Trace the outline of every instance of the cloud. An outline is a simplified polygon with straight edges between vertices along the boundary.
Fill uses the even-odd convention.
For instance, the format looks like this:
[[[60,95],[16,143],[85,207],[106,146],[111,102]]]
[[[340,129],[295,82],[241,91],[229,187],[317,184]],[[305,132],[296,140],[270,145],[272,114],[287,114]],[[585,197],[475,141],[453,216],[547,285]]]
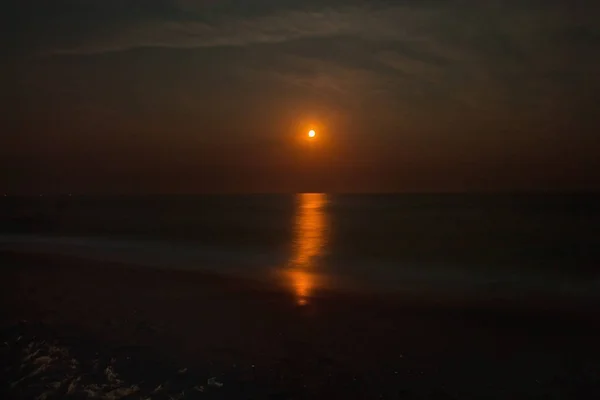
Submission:
[[[385,10],[367,11],[357,8],[345,8],[336,10],[327,9],[317,12],[286,10],[273,14],[252,17],[222,16],[211,22],[183,20],[154,21],[141,21],[133,23],[111,34],[82,39],[79,43],[73,43],[55,47],[48,53],[61,54],[77,53],[82,54],[90,54],[111,51],[118,51],[141,47],[195,48],[223,46],[238,46],[269,43],[278,43],[305,38],[353,35],[377,39],[389,38],[397,39],[400,33],[393,22],[385,14]],[[406,19],[410,15],[402,15]]]
[[[97,29],[66,39],[64,34],[54,46],[46,51],[50,53],[81,53],[85,54],[125,50],[140,47],[198,48],[220,46],[238,46],[291,41],[304,38],[321,37],[352,36],[375,40],[407,41],[428,45],[434,42],[441,48],[476,51],[484,56],[516,57],[552,42],[565,45],[592,39],[597,45],[598,27],[586,10],[559,7],[550,2],[548,6],[533,8],[519,5],[515,2],[504,2],[513,6],[505,6],[495,2],[481,2],[478,6],[468,5],[462,2],[418,2],[406,1],[354,6],[326,6],[326,2],[319,8],[308,9],[286,8],[286,2],[281,2],[282,8],[263,13],[217,12],[205,14],[198,11],[216,2],[202,2],[178,1],[170,7],[154,5],[151,9],[164,11],[138,15],[130,11],[120,16],[118,7],[115,22],[103,24],[110,29]],[[85,14],[74,14],[73,19],[93,18]],[[104,7],[100,15],[109,15]],[[196,11],[185,14],[190,9]],[[67,26],[74,21],[66,21]]]
[[[105,24],[91,24],[99,28],[81,29],[78,35],[52,34],[41,51],[44,55],[96,55],[146,48],[197,50],[216,48],[252,49],[238,56],[239,67],[249,71],[271,73],[271,79],[291,85],[338,95],[384,93],[404,97],[404,101],[437,101],[439,106],[449,100],[477,110],[486,105],[493,108],[532,113],[563,107],[561,96],[571,102],[585,103],[591,87],[600,86],[597,70],[600,65],[600,30],[594,16],[599,7],[595,2],[577,1],[569,3],[557,1],[484,1],[476,3],[457,1],[420,1],[354,2],[353,6],[338,2],[309,3],[306,7],[295,1],[258,1],[254,11],[235,1],[180,1],[152,1],[151,12],[127,11],[126,16]],[[101,15],[109,15],[106,5]]]
[[[366,54],[401,72],[415,72],[415,68],[431,73],[441,67],[461,69],[470,75],[521,73],[524,69],[542,73],[584,68],[588,72],[593,69],[598,58],[593,52],[600,44],[600,30],[587,9],[564,6],[557,6],[558,2],[547,2],[548,6],[532,7],[533,2],[525,2],[520,6],[515,2],[483,2],[476,7],[462,2],[422,2],[403,1],[367,6],[325,7],[313,10],[291,9],[282,8],[264,14],[216,13],[208,17],[195,13],[188,14],[185,18],[175,11],[161,18],[156,14],[131,19],[78,35],[62,35],[41,51],[45,54],[94,54],[150,47],[187,49],[217,47],[234,47],[277,44],[309,39],[354,38],[372,42],[375,48],[380,43],[394,43],[382,54]],[[188,2],[175,5],[192,4],[196,7],[219,2]],[[336,44],[329,41],[329,46],[334,52]]]

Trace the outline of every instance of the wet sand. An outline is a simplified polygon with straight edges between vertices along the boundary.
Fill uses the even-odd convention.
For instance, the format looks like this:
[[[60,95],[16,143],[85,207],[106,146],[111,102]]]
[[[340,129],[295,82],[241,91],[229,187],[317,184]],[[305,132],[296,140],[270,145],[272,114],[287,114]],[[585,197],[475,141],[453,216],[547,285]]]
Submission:
[[[534,297],[510,302],[488,299],[476,302],[449,302],[429,297],[387,296],[325,292],[315,294],[305,306],[298,305],[294,295],[280,286],[199,272],[152,269],[58,256],[0,252],[3,362],[9,396],[34,398],[45,392],[46,398],[72,396],[110,398],[279,398],[283,399],[360,398],[545,398],[593,398],[600,395],[600,329],[596,302],[570,302],[565,299]],[[65,363],[76,361],[75,373],[66,373]],[[48,373],[52,372],[57,383],[49,386]],[[39,363],[51,363],[35,374]]]

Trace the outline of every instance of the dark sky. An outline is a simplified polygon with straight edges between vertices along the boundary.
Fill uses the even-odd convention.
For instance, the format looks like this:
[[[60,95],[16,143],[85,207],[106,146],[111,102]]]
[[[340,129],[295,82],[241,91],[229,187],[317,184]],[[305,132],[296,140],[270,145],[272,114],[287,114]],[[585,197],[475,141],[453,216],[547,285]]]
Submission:
[[[600,2],[571,0],[470,1],[212,0],[9,0],[2,3],[0,12],[4,33],[1,73],[2,129],[0,140],[0,192],[126,192],[365,191],[600,190]],[[309,128],[316,128],[319,138],[311,143],[304,138]]]

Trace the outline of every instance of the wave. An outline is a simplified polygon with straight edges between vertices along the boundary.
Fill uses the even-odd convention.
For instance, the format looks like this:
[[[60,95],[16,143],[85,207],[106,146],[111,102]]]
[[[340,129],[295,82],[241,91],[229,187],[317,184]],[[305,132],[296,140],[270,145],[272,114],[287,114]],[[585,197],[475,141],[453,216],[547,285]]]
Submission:
[[[577,296],[597,296],[600,291],[600,279],[597,275],[590,277],[568,274],[565,269],[542,269],[528,268],[512,265],[466,265],[447,263],[422,263],[399,260],[389,261],[376,261],[365,258],[351,258],[326,255],[320,259],[307,271],[326,287],[344,290],[376,292],[445,293],[467,293],[485,295],[514,294],[531,292]],[[0,250],[15,250],[36,253],[58,254],[94,260],[171,269],[201,270],[230,275],[243,276],[259,279],[270,279],[289,268],[297,268],[290,265],[290,254],[283,251],[267,251],[254,248],[241,248],[209,246],[193,242],[127,238],[83,237],[28,235],[0,235]]]

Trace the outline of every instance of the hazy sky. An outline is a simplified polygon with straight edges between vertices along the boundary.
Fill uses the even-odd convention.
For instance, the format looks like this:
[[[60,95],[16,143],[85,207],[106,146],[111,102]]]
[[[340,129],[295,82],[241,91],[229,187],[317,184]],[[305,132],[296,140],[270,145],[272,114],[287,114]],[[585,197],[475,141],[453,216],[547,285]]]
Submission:
[[[600,2],[571,0],[470,1],[212,0],[11,0],[2,3],[1,18],[5,31],[1,72],[2,130],[0,141],[0,190],[39,192],[347,191],[600,189]],[[317,130],[319,139],[309,143],[304,137],[311,127]]]

